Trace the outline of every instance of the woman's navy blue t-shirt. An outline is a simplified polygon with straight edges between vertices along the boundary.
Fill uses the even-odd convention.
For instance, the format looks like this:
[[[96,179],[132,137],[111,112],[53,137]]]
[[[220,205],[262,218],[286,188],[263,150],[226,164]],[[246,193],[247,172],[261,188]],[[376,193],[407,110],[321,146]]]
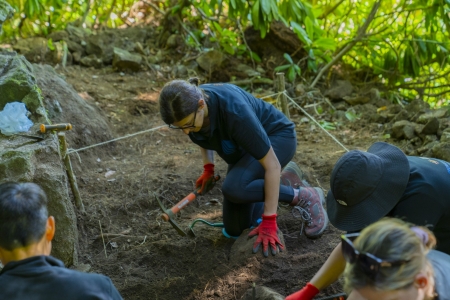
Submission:
[[[295,125],[281,112],[269,103],[257,98],[235,85],[223,83],[216,84],[205,84],[200,86],[207,96],[208,115],[210,120],[210,127],[208,133],[200,132],[193,132],[189,133],[190,139],[196,144],[205,149],[213,150],[229,164],[234,164],[246,153],[248,153],[258,160],[263,158],[268,152],[271,146],[268,136],[274,135],[288,137],[296,137]]]

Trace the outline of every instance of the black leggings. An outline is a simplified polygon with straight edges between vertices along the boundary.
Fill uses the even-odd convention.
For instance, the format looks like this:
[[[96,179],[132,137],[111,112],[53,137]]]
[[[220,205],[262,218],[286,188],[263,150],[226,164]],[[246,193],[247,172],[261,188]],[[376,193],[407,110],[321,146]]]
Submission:
[[[224,196],[223,211],[223,220],[225,229],[228,234],[234,236],[239,236],[244,229],[257,225],[257,220],[262,217],[264,206],[264,181],[265,171],[261,163],[249,154],[245,154],[238,162],[228,167],[227,175],[222,186],[222,191]],[[284,167],[294,157],[297,142],[295,137],[269,136],[269,139],[281,166]],[[292,187],[280,185],[279,197],[279,201],[287,203],[291,203],[294,197],[294,192]]]

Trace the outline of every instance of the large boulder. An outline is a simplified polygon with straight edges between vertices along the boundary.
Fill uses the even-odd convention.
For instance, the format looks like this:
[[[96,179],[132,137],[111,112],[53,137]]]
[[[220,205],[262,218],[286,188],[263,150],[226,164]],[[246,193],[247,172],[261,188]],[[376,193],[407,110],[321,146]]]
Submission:
[[[55,134],[48,134],[43,141],[37,141],[21,136],[15,135],[8,137],[0,134],[0,183],[8,181],[27,182],[33,182],[39,184],[44,190],[48,196],[49,202],[48,207],[49,213],[55,217],[57,225],[56,235],[54,239],[52,255],[60,259],[67,265],[76,265],[78,260],[77,253],[77,245],[78,237],[74,207],[69,197],[68,182],[66,172],[63,166],[58,139]],[[29,117],[34,124],[28,134],[35,134],[38,130],[40,123],[49,123],[47,115],[42,103],[42,96],[32,72],[33,68],[23,57],[15,53],[0,54],[0,63],[2,67],[0,78],[1,109],[9,102],[18,101],[25,103],[31,114]]]
[[[103,111],[96,106],[93,101],[88,101],[82,98],[69,83],[66,82],[63,77],[56,72],[54,68],[48,65],[43,65],[33,64],[33,67],[37,84],[42,92],[43,100],[49,119],[55,123],[72,123],[73,129],[65,135],[71,148],[79,148],[112,139],[112,134]],[[77,160],[73,160],[75,166]],[[108,147],[112,144],[110,144],[103,147]]]

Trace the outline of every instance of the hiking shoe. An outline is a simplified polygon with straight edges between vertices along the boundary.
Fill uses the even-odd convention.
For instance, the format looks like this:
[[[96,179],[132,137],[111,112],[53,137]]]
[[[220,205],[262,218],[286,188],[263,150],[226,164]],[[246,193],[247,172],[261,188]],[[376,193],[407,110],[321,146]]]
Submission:
[[[280,181],[282,185],[289,186],[293,188],[297,189],[300,187],[309,187],[310,185],[302,178],[304,178],[304,174],[303,173],[296,163],[292,161],[290,161],[284,168],[281,173]]]
[[[328,224],[328,217],[323,205],[324,201],[325,201],[322,189],[315,187],[302,187],[300,190],[298,195],[291,204],[294,205],[293,212],[294,217],[301,218],[302,226],[300,234],[304,231],[306,236],[311,239],[319,238],[322,235]]]

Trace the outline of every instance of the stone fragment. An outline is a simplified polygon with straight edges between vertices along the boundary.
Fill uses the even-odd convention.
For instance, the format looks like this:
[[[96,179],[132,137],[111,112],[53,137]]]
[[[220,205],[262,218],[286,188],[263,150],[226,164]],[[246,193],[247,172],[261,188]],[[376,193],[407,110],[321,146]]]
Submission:
[[[114,56],[112,64],[115,69],[119,70],[123,70],[138,71],[141,67],[142,59],[141,55],[131,53],[125,50],[115,47],[114,48]]]
[[[450,142],[441,142],[439,143],[434,145],[432,149],[432,153],[433,157],[447,161],[450,161]]]
[[[331,100],[335,101],[343,99],[346,96],[350,96],[352,93],[354,89],[352,85],[349,81],[345,80],[337,80],[333,87],[325,92],[324,95],[325,96],[329,97]]]
[[[242,297],[241,300],[283,300],[286,298],[277,292],[267,287],[263,286],[256,286],[256,287],[248,289]]]
[[[423,128],[421,132],[421,134],[427,134],[425,135],[432,134],[436,134],[439,128],[439,120],[435,117],[431,118],[430,118]]]
[[[392,137],[400,139],[402,138],[411,139],[415,136],[415,123],[414,123],[404,120],[396,122],[395,122],[392,127]]]
[[[204,70],[208,72],[212,72],[216,70],[222,63],[224,59],[224,56],[220,51],[216,50],[211,50],[200,55],[196,60],[196,61],[200,67]]]
[[[63,30],[58,30],[60,31],[55,31],[51,33],[47,36],[47,39],[52,39],[53,42],[58,42],[62,40],[66,40],[70,37],[69,36],[68,32]]]
[[[419,116],[417,122],[420,123],[424,124],[428,122],[432,119],[438,119],[443,118],[448,116],[448,109],[446,108],[442,108],[440,109],[433,110],[431,111],[426,113]]]

